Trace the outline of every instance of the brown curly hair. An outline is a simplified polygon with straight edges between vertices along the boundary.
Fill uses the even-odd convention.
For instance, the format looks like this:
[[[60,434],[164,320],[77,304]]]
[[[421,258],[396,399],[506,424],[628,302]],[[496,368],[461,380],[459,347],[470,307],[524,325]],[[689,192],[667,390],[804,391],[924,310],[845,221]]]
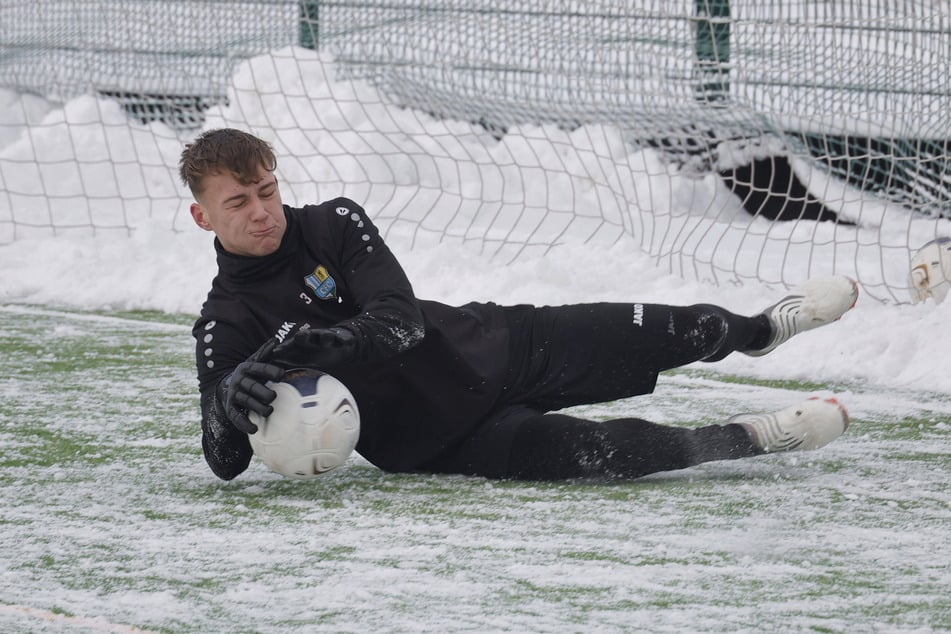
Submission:
[[[193,141],[185,146],[180,159],[179,172],[183,183],[188,186],[193,195],[197,198],[203,190],[203,179],[210,174],[228,171],[244,186],[258,181],[258,168],[262,166],[267,170],[273,172],[276,168],[276,159],[272,147],[266,142],[246,132],[229,128],[223,128],[204,132]]]

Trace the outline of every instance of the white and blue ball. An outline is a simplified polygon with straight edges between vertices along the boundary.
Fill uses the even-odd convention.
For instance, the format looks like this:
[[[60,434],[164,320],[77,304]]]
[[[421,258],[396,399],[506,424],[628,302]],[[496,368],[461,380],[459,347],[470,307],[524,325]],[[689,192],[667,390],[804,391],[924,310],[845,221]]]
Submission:
[[[360,419],[356,401],[346,386],[334,377],[318,370],[290,370],[280,382],[269,382],[268,386],[278,394],[272,403],[273,411],[267,418],[253,412],[249,413],[249,419],[259,428],[256,433],[248,436],[255,455],[270,469],[286,477],[297,479],[312,479],[342,465],[354,450],[359,439]]]

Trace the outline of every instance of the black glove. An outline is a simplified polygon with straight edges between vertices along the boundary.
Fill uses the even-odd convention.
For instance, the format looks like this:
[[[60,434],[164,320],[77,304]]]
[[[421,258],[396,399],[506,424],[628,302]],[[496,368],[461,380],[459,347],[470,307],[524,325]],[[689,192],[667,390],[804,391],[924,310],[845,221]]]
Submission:
[[[248,418],[247,411],[253,411],[265,417],[272,413],[273,408],[270,404],[276,397],[276,393],[265,385],[266,380],[277,381],[285,375],[284,369],[267,361],[277,342],[272,336],[264,345],[219,382],[217,386],[217,405],[223,409],[218,412],[237,429],[248,434],[256,433],[258,428]]]
[[[274,348],[270,358],[272,362],[288,367],[299,367],[326,370],[353,360],[355,356],[357,339],[352,331],[341,327],[300,329]]]

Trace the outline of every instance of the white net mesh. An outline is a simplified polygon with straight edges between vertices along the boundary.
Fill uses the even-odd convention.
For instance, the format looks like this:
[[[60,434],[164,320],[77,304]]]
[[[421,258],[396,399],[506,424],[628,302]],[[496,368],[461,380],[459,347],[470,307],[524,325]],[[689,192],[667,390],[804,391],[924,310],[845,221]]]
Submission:
[[[594,249],[630,235],[661,265],[679,274],[727,284],[753,280],[789,285],[819,273],[836,272],[856,276],[871,297],[906,301],[912,251],[938,235],[951,235],[951,179],[948,175],[951,99],[951,3],[916,1],[757,2],[753,0],[621,1],[491,1],[289,2],[105,0],[6,0],[0,6],[0,244],[38,233],[129,231],[145,218],[188,230],[188,195],[175,176],[181,146],[201,128],[228,126],[250,130],[275,144],[286,202],[297,205],[346,194],[363,204],[390,237],[414,247],[451,239],[505,260],[541,253],[562,242],[588,241]]]

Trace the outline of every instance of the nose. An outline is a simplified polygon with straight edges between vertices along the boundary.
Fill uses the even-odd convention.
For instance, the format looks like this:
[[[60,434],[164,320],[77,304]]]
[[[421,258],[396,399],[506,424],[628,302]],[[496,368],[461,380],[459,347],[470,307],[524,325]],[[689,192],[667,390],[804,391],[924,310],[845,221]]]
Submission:
[[[259,198],[255,198],[251,204],[251,218],[255,221],[260,221],[266,219],[269,215],[264,202]]]

